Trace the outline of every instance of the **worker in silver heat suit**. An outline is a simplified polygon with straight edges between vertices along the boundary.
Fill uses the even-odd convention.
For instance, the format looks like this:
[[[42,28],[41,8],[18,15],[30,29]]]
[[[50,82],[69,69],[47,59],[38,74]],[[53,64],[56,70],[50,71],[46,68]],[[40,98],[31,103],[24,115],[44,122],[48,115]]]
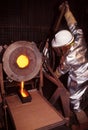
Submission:
[[[87,50],[87,46],[84,38],[82,29],[78,28],[77,23],[77,22],[70,9],[68,3],[66,3],[66,10],[64,16],[66,20],[68,26],[68,30],[61,30],[55,34],[55,36],[52,40],[52,46],[57,53],[60,53],[61,51],[62,57],[59,65],[56,69],[55,74],[57,77],[58,78],[63,74],[67,73],[68,71],[68,88],[70,92],[70,101],[73,111],[75,112],[78,119],[81,123],[85,121],[85,120],[88,121],[88,117],[87,119],[85,112],[81,109],[80,104],[82,97],[86,91],[88,87],[88,58],[87,54],[88,54]],[[61,5],[60,6],[60,11],[61,9],[63,4]]]

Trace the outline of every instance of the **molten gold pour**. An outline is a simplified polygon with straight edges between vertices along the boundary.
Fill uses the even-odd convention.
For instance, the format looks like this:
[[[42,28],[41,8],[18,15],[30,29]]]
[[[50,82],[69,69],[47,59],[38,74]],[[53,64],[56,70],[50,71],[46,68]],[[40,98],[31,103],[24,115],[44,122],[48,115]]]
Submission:
[[[24,81],[21,81],[21,87],[20,92],[22,96],[23,97],[27,97],[28,95],[27,91],[24,89]]]

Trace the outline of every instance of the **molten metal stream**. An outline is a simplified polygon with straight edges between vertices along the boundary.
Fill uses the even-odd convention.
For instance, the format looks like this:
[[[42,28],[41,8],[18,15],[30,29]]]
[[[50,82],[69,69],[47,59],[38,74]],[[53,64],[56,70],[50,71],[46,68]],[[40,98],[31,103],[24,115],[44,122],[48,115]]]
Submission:
[[[27,97],[28,95],[29,94],[25,91],[24,86],[24,81],[21,82],[21,87],[20,92],[22,96],[23,97]]]

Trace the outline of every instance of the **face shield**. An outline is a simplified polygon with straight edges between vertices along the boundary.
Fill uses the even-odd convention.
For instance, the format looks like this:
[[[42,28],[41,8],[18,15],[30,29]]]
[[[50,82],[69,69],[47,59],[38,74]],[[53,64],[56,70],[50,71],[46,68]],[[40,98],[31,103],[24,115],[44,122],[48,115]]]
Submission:
[[[60,56],[65,55],[69,50],[73,44],[75,42],[72,42],[72,43],[66,46],[58,47],[53,47],[53,48],[59,57]]]

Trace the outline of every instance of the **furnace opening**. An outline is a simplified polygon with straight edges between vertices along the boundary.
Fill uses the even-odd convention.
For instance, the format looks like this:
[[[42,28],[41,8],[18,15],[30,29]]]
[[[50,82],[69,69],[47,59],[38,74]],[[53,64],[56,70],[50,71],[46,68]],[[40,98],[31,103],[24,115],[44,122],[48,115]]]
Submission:
[[[16,60],[16,62],[19,68],[24,68],[28,66],[30,61],[29,62],[29,58],[25,55],[21,54],[23,55],[18,56]]]

